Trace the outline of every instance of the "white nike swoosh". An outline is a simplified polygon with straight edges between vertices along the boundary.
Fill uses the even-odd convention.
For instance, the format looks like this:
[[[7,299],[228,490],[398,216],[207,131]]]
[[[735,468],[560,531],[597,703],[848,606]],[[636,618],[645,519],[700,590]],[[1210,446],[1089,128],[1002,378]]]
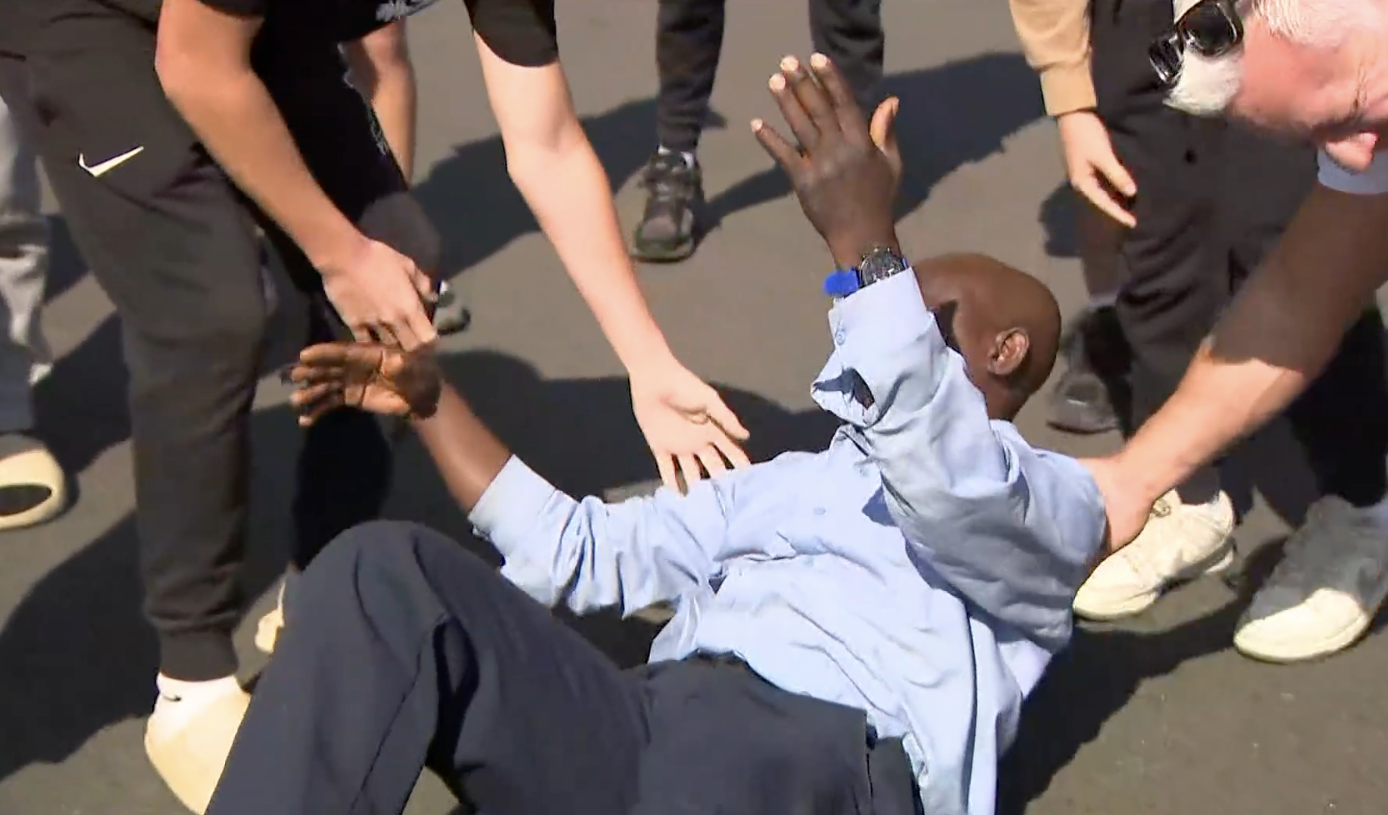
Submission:
[[[143,152],[144,146],[139,146],[125,153],[91,166],[86,164],[84,155],[79,154],[78,165],[94,177],[99,177],[109,172],[115,168]]]

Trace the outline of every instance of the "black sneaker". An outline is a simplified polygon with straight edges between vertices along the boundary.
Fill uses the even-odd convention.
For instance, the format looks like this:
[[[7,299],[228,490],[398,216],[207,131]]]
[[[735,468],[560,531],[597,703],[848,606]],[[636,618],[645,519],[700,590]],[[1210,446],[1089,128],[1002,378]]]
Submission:
[[[1119,407],[1114,402],[1125,402],[1125,386],[1121,369],[1126,367],[1127,347],[1112,307],[1088,310],[1078,317],[1062,339],[1062,350],[1067,366],[1050,397],[1050,414],[1047,421],[1054,429],[1077,434],[1097,434],[1120,429]]]
[[[703,212],[704,201],[701,173],[697,165],[691,166],[679,152],[656,153],[646,165],[641,182],[648,194],[644,214],[633,235],[631,253],[636,259],[648,262],[675,262],[684,260],[693,254],[699,238],[699,219]]]

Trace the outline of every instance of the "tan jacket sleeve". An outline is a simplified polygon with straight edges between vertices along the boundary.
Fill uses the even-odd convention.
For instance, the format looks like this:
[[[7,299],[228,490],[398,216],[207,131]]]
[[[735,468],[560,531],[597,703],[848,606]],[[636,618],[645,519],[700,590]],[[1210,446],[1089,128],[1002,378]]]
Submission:
[[[1091,73],[1090,22],[1090,0],[1009,0],[1012,15],[1027,62],[1039,73],[1047,114],[1054,116],[1096,106],[1096,97]]]

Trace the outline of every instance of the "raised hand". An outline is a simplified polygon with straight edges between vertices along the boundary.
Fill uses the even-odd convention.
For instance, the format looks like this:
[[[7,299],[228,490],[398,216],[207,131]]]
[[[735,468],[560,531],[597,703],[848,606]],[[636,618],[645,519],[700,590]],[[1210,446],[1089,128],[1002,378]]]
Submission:
[[[301,386],[291,397],[291,403],[300,416],[299,421],[302,426],[310,425],[328,411],[345,406],[380,414],[426,418],[434,413],[438,401],[443,380],[431,345],[407,352],[378,343],[329,343],[316,345],[303,350],[297,363],[287,372],[286,380]]]
[[[896,247],[894,205],[903,166],[893,127],[900,102],[892,97],[878,107],[869,126],[838,69],[823,54],[814,54],[808,67],[794,57],[783,58],[780,71],[769,79],[769,86],[799,146],[798,150],[764,120],[754,120],[751,128],[762,145],[788,175],[806,216],[825,241],[840,268],[855,267],[865,253],[876,247]]]

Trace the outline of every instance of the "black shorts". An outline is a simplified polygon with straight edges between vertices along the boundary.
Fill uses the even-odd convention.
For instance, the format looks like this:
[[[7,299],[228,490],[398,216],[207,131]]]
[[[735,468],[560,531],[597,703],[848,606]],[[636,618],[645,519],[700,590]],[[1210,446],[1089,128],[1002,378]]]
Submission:
[[[326,304],[319,275],[290,239],[238,191],[166,98],[154,70],[155,30],[151,23],[92,0],[45,0],[72,13],[53,14],[39,27],[24,51],[32,74],[41,130],[36,143],[77,247],[122,315],[127,331],[154,336],[196,330],[198,321],[215,324],[229,302],[251,310],[249,298],[261,296],[259,225],[279,253],[290,276],[331,321],[336,316]],[[280,110],[311,173],[337,207],[367,234],[411,256],[426,272],[437,273],[438,238],[409,189],[366,100],[346,82],[346,67],[335,43],[303,44],[293,49],[262,36],[254,46],[253,63]]]

